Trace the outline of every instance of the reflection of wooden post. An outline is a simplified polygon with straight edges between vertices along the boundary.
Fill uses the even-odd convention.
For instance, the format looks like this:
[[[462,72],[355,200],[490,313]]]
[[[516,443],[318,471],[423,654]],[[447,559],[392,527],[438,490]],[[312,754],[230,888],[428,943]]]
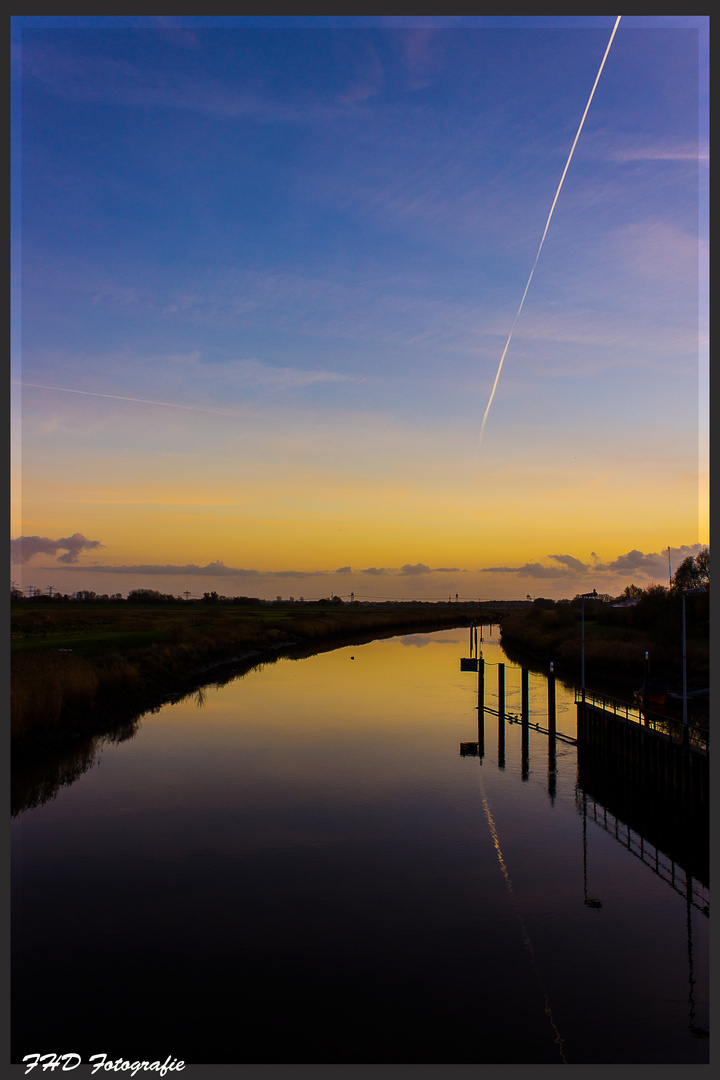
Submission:
[[[557,782],[556,775],[556,741],[554,736],[551,736],[549,740],[548,763],[548,795],[553,802],[556,795]]]
[[[529,770],[529,727],[528,723],[523,722],[521,726],[521,777],[525,782],[528,778]]]
[[[548,677],[548,725],[549,735],[554,738],[556,731],[556,692],[554,667],[551,661]]]
[[[521,777],[524,781],[528,779],[529,764],[529,669],[522,667],[521,672],[522,698],[521,713],[522,722],[521,727],[522,736],[521,743]]]

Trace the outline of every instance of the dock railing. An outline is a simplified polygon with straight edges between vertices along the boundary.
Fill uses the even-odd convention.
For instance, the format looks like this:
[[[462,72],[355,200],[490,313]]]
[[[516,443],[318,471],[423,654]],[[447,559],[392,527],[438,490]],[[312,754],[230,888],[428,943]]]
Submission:
[[[640,706],[589,690],[575,687],[575,705],[582,704],[611,715],[617,720],[640,725],[668,738],[673,742],[689,746],[694,750],[707,754],[709,750],[709,731],[689,724],[684,724],[682,720],[670,716],[652,712]]]

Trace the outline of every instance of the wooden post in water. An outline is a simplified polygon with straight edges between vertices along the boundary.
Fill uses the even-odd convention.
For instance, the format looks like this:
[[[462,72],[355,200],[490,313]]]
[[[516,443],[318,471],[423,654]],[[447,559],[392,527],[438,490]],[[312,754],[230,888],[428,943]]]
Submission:
[[[484,757],[484,660],[482,656],[478,656],[478,749],[480,757]]]
[[[551,661],[548,678],[548,793],[553,803],[556,793],[556,692],[554,666]]]
[[[527,781],[529,770],[529,670],[524,667],[521,670],[521,684],[522,688],[521,699],[521,717],[522,721],[521,728],[522,735],[521,740],[521,778]]]
[[[498,763],[501,768],[505,768],[505,667],[504,663],[498,663]]]
[[[498,716],[504,723],[505,713],[505,663],[498,663]]]

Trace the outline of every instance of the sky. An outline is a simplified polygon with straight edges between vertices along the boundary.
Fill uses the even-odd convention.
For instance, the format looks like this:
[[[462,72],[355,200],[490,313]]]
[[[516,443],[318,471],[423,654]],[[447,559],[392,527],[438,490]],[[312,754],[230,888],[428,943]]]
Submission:
[[[227,16],[14,16],[12,22],[12,580],[19,588],[109,594],[144,588],[189,595],[427,600],[567,597],[592,589],[617,596],[627,584],[664,584],[681,559],[708,544],[708,16],[622,16],[568,166],[569,155],[614,28],[616,16]]]

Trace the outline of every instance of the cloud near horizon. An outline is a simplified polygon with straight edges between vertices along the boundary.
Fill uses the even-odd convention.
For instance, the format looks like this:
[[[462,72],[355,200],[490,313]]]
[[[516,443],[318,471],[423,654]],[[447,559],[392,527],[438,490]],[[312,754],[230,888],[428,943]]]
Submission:
[[[60,551],[66,551],[64,555],[59,556],[58,561],[63,564],[77,564],[79,555],[82,551],[100,548],[104,546],[100,541],[87,539],[83,534],[76,532],[72,536],[55,540],[46,537],[32,536],[22,536],[16,539],[11,539],[11,564],[16,565],[26,563],[36,555],[40,554],[53,555]]]
[[[417,564],[404,564],[401,568],[373,567],[366,568],[359,571],[359,573],[378,576],[390,575],[415,576],[436,573],[456,573],[467,572],[457,567],[431,567],[426,564],[419,563]]]
[[[353,569],[349,565],[333,570],[283,570],[261,571],[256,569],[227,566],[220,559],[203,566],[196,564],[180,564],[86,565],[73,565],[73,570],[101,573],[140,574],[164,576],[188,576],[278,578],[307,578],[353,574]],[[467,573],[457,567],[431,567],[426,564],[404,564],[401,568],[371,567],[356,572],[370,575],[413,576],[437,573]],[[51,547],[36,547],[27,557],[40,553],[54,553],[56,545],[66,543],[59,541],[41,541]],[[21,538],[11,543],[16,546],[22,541],[40,540],[40,538]],[[84,541],[87,547],[102,547],[101,543]],[[77,559],[70,560],[66,555],[60,561],[77,563]],[[62,569],[66,567],[59,566],[42,569]]]
[[[87,539],[82,533],[76,532],[70,537],[55,539],[36,536],[24,536],[11,540],[11,561],[12,565],[25,564],[39,554],[53,555],[62,550],[56,565],[42,569],[62,569],[98,573],[137,574],[152,576],[185,576],[218,578],[287,579],[305,579],[356,574],[378,576],[415,578],[435,574],[466,574],[469,570],[458,567],[432,567],[421,562],[394,567],[368,567],[354,571],[350,564],[331,570],[323,569],[301,570],[297,569],[267,570],[229,566],[219,559],[202,566],[197,564],[147,564],[117,565],[79,564],[80,553],[105,547],[100,541]],[[633,549],[609,561],[602,561],[596,552],[592,553],[592,562],[586,562],[570,554],[551,554],[547,556],[551,563],[529,562],[516,566],[501,565],[479,568],[478,572],[485,574],[509,574],[524,578],[567,580],[591,574],[600,581],[633,575],[639,579],[665,581],[668,576],[668,551],[645,553],[637,549]],[[704,545],[698,543],[670,548],[671,567],[674,571],[684,558],[697,555]]]
[[[480,573],[509,573],[524,577],[543,578],[566,578],[589,573],[612,577],[634,573],[644,578],[666,577],[668,570],[668,552],[643,553],[635,548],[609,562],[601,562],[596,554],[592,553],[594,563],[587,563],[570,555],[549,555],[548,558],[555,560],[555,564],[547,565],[538,562],[526,563],[518,567],[498,566],[480,568]],[[684,557],[697,555],[704,545],[697,543],[693,545],[682,545],[676,548],[670,548],[671,565],[675,570]]]

